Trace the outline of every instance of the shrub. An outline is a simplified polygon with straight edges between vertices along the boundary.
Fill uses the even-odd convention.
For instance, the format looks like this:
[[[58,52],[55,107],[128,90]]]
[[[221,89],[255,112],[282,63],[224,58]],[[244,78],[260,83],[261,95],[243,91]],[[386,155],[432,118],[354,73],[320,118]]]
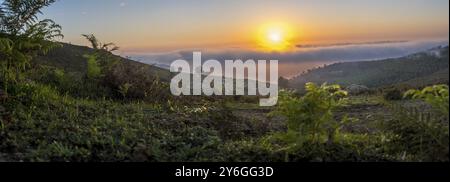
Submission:
[[[92,79],[84,77],[81,73],[66,72],[63,70],[54,67],[38,65],[31,69],[26,72],[26,77],[38,83],[50,86],[62,94],[67,94],[73,97],[80,98],[89,98],[93,99],[106,98],[110,98],[114,95],[111,89],[101,84],[98,79]]]
[[[103,81],[105,85],[110,87],[115,90],[118,96],[131,99],[145,99],[148,101],[157,101],[164,102],[169,98],[168,88],[167,84],[160,82],[158,77],[154,76],[149,70],[150,70],[147,65],[144,66],[136,64],[120,63],[113,66],[106,74]]]
[[[389,101],[402,100],[403,96],[403,95],[402,91],[401,91],[397,89],[393,88],[391,89],[385,90],[383,94],[384,99]]]
[[[422,90],[409,90],[409,91],[405,93],[404,97],[406,98],[421,99],[423,100],[432,106],[443,114],[447,116],[449,115],[449,90],[448,85],[434,85],[436,86],[427,87]]]
[[[87,72],[86,74],[87,78],[91,79],[95,79],[101,76],[102,69],[101,68],[97,60],[97,57],[94,55],[86,55],[84,56],[87,60]]]
[[[306,95],[300,98],[294,97],[294,93],[285,91],[280,93],[279,102],[275,112],[271,114],[278,114],[286,117],[287,119],[288,131],[303,135],[311,135],[313,138],[319,135],[327,132],[328,128],[334,128],[335,124],[333,116],[333,111],[338,107],[342,105],[344,98],[347,94],[347,92],[342,90],[339,85],[329,85],[325,84],[318,86],[313,83],[308,83],[306,86]]]
[[[328,143],[332,143],[334,141],[335,135],[340,129],[340,123],[334,120],[333,110],[342,105],[348,92],[343,91],[339,85],[329,85],[325,84],[318,86],[313,83],[309,83],[305,86],[307,93],[302,97],[295,97],[293,92],[280,92],[278,107],[272,114],[277,114],[286,117],[288,130],[286,133],[279,133],[269,137],[284,142],[283,150],[286,151],[286,155],[292,152],[299,147],[309,147],[304,145],[307,141],[320,143],[325,139]]]
[[[40,83],[41,83],[56,87],[62,87],[67,77],[66,73],[62,70],[54,67],[46,66],[37,66],[32,69],[26,72],[28,78],[29,78]]]

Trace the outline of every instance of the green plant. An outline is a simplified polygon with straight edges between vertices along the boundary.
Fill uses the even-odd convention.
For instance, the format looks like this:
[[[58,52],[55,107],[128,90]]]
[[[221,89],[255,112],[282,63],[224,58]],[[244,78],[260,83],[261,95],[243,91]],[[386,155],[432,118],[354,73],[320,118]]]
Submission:
[[[436,85],[428,87],[427,87],[422,90],[411,90],[407,91],[404,95],[405,98],[421,99],[423,100],[434,107],[436,109],[443,114],[447,116],[449,115],[449,89],[448,85]]]
[[[95,52],[90,55],[86,55],[87,59],[88,57],[88,62],[94,60],[98,66],[99,72],[104,75],[105,74],[116,64],[118,63],[118,58],[111,54],[113,52],[119,50],[119,46],[118,48],[114,43],[101,43],[95,36],[91,34],[89,35],[83,34],[82,36],[87,39],[90,43]]]
[[[126,83],[120,86],[119,87],[119,91],[122,95],[125,99],[129,91],[130,87],[132,87],[132,85],[128,83]]]
[[[87,78],[91,79],[95,79],[100,77],[101,75],[102,70],[98,63],[96,55],[87,55],[83,56],[87,59],[87,72],[86,74]]]
[[[140,99],[150,98],[147,100],[158,101],[165,101],[168,96],[166,90],[168,89],[166,84],[160,82],[158,77],[151,73],[148,65],[143,65],[131,64],[128,62],[120,62],[118,57],[115,56],[111,53],[119,49],[114,43],[102,43],[93,35],[81,35],[89,41],[95,52],[84,57],[87,59],[87,78],[93,79],[94,78],[98,80],[98,85],[103,85],[108,87],[115,91],[117,96],[121,98]]]
[[[273,114],[278,114],[287,118],[288,132],[283,135],[288,143],[301,143],[303,139],[310,138],[315,142],[320,140],[323,134],[327,134],[329,140],[332,140],[334,133],[338,127],[338,123],[334,119],[333,111],[338,107],[342,105],[344,100],[347,95],[347,92],[342,90],[339,85],[327,85],[326,83],[320,86],[313,83],[307,83],[305,87],[307,92],[303,97],[295,97],[293,92],[282,91],[280,94],[278,106]]]
[[[160,81],[158,77],[149,72],[148,65],[135,65],[123,63],[118,63],[112,67],[105,75],[102,80],[103,84],[106,85],[116,91],[118,96],[127,98],[132,99],[139,99],[148,101],[161,102],[166,102],[170,95],[167,91],[169,89],[167,84]],[[122,93],[126,87],[126,94]]]
[[[50,85],[56,87],[61,87],[64,83],[67,76],[64,70],[48,66],[37,66],[32,69],[28,70],[25,74],[26,74],[26,77],[38,82]]]
[[[393,141],[392,145],[388,146],[392,150],[397,151],[393,153],[404,153],[404,156],[409,156],[408,159],[404,159],[402,160],[425,161],[448,161],[449,145],[448,112],[449,106],[448,89],[448,85],[435,85],[419,90],[409,90],[404,95],[404,99],[420,99],[432,106],[438,113],[438,117],[424,117],[428,114],[424,112],[418,112],[419,117],[413,112],[409,112],[400,106],[393,106],[395,117],[391,120],[383,122],[383,128],[385,132],[391,132],[396,136]],[[442,114],[445,118],[441,117]]]
[[[404,156],[398,157],[405,161],[448,161],[449,147],[449,127],[448,122],[437,121],[437,120],[420,121],[410,116],[403,112],[396,112],[396,117],[392,120],[387,121],[383,123],[383,131],[395,135],[390,145],[386,145],[385,147],[390,149],[394,154],[401,154]]]
[[[8,82],[16,82],[20,80],[22,72],[28,67],[30,62],[37,54],[41,53],[45,54],[54,47],[61,46],[58,44],[53,42],[54,39],[64,37],[61,33],[61,26],[57,24],[51,19],[38,20],[38,16],[41,12],[42,8],[46,7],[55,2],[55,0],[5,0],[0,6],[0,35],[0,78],[2,79],[5,90],[8,90]]]

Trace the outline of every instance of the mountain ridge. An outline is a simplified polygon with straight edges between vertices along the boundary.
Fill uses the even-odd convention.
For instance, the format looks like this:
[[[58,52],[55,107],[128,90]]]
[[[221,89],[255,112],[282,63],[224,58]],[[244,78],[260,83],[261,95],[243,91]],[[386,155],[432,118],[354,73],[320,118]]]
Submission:
[[[402,84],[408,87],[421,87],[434,84],[448,84],[449,67],[448,46],[440,46],[426,51],[399,58],[393,58],[381,60],[370,61],[350,62],[336,63],[319,68],[313,69],[290,80],[290,87],[299,89],[303,88],[303,85],[308,82],[321,83],[327,82],[339,84],[346,86],[354,84],[363,85],[373,88],[385,87],[389,86]]]

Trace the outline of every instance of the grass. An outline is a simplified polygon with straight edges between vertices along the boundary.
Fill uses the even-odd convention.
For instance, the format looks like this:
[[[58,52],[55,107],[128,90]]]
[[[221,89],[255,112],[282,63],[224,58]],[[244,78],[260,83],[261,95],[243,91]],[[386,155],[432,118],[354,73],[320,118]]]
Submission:
[[[86,80],[80,72],[69,72],[50,66],[35,66],[23,75],[26,79],[11,85],[8,94],[0,97],[0,161],[111,161],[188,162],[211,161],[240,162],[261,162],[350,161],[448,161],[448,148],[442,147],[441,143],[448,143],[448,131],[433,129],[435,125],[418,125],[410,121],[411,117],[403,117],[400,112],[389,107],[394,104],[410,107],[411,101],[385,101],[382,94],[373,94],[351,96],[340,106],[333,111],[336,122],[348,117],[348,122],[340,123],[340,130],[334,134],[333,140],[321,132],[317,137],[294,136],[299,143],[290,143],[285,139],[279,137],[288,132],[286,117],[269,115],[275,108],[259,107],[257,98],[251,97],[166,97],[162,99],[152,96],[160,93],[154,93],[144,98],[125,98],[116,94],[117,90],[104,84],[99,80]],[[167,93],[164,86],[153,91]],[[426,146],[422,141],[427,135]]]
[[[423,153],[409,152],[403,137],[409,137],[400,130],[390,130],[374,124],[383,117],[367,118],[365,114],[386,116],[388,109],[383,106],[379,96],[360,96],[350,97],[343,113],[348,114],[355,113],[356,122],[350,123],[347,128],[338,133],[333,143],[328,143],[324,140],[315,141],[305,138],[303,147],[296,147],[287,152],[282,141],[270,139],[278,133],[284,132],[283,119],[269,120],[267,114],[270,110],[261,110],[256,104],[242,103],[233,99],[228,101],[225,106],[217,102],[207,102],[203,100],[197,104],[182,105],[175,103],[149,103],[138,101],[120,101],[108,99],[83,99],[60,93],[52,87],[32,81],[14,86],[14,98],[2,103],[7,110],[7,117],[3,116],[0,127],[0,149],[3,159],[9,161],[180,161],[233,161],[237,162],[300,161],[422,161]],[[378,111],[370,110],[373,106],[380,107]],[[398,124],[389,128],[398,128]],[[371,128],[367,132],[363,128]],[[239,113],[244,109],[246,113]]]

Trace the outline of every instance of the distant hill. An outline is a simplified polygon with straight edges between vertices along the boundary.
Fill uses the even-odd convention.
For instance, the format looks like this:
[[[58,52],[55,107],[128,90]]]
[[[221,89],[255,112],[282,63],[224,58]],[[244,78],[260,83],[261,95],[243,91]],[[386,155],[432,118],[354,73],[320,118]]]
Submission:
[[[88,47],[84,46],[79,46],[70,44],[62,43],[62,47],[54,49],[44,56],[38,56],[33,62],[36,64],[46,65],[56,67],[64,70],[68,72],[75,72],[82,73],[86,72],[87,68],[87,61],[83,56],[90,53],[93,53],[94,50]],[[171,73],[167,70],[153,66],[146,65],[146,64],[135,61],[121,57],[117,56],[122,60],[120,61],[126,62],[130,64],[135,64],[143,66],[148,68],[148,73],[150,74],[157,75],[163,81],[169,81]]]
[[[304,84],[308,82],[322,83],[326,82],[339,84],[346,86],[353,84],[363,85],[374,88],[389,86],[398,84],[402,84],[414,87],[420,87],[428,85],[445,83],[448,84],[449,80],[449,46],[442,47],[442,46],[427,51],[400,58],[396,58],[377,61],[350,62],[342,63],[338,63],[326,66],[322,68],[314,69],[290,80],[290,87],[303,89]]]

